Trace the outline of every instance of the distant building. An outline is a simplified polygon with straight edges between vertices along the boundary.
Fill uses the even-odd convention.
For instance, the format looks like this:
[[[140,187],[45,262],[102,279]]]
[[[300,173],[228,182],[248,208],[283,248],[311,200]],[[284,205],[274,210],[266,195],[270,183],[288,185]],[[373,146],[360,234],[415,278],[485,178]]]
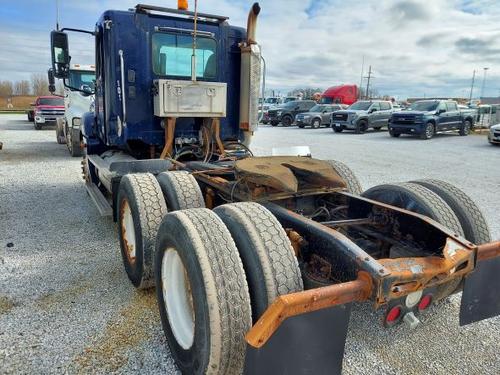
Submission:
[[[483,104],[493,105],[496,104],[500,104],[500,97],[481,97],[480,99],[480,103]]]

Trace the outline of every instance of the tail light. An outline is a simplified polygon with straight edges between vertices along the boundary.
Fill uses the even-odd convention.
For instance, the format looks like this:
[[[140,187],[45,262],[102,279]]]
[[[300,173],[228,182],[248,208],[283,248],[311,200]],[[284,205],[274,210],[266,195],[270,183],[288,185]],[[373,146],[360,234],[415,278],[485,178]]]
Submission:
[[[391,326],[396,324],[401,320],[402,316],[402,306],[401,308],[400,304],[389,309],[386,314],[385,319],[385,325],[387,326]]]
[[[423,311],[427,309],[432,303],[432,299],[433,299],[431,294],[426,294],[428,295],[423,296],[418,305],[418,307],[419,311]]]

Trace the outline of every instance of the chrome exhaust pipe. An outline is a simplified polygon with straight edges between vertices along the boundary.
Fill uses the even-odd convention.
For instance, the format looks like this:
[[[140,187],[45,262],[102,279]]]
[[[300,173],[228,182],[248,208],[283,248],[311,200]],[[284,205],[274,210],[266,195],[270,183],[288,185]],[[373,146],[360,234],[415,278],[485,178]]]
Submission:
[[[243,134],[242,143],[249,147],[253,133],[257,129],[258,123],[258,99],[260,94],[261,66],[261,59],[260,48],[256,41],[256,34],[257,18],[261,9],[258,3],[254,3],[248,15],[247,28],[247,36],[245,42],[240,43],[241,57],[240,86],[240,120],[239,127]]]

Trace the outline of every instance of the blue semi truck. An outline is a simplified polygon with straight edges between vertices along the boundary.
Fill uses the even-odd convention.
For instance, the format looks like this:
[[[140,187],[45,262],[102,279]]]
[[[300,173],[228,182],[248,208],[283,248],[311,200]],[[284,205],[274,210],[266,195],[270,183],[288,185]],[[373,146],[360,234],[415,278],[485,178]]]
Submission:
[[[491,280],[499,273],[500,243],[491,241],[486,221],[472,200],[456,188],[441,181],[420,180],[409,183],[380,185],[364,192],[351,170],[342,163],[292,155],[255,157],[250,149],[250,141],[257,128],[262,65],[255,31],[260,8],[256,2],[250,9],[246,29],[229,25],[227,17],[186,10],[184,1],[175,9],[140,4],[127,11],[105,11],[91,31],[68,28],[51,32],[52,67],[55,76],[69,86],[70,51],[67,31],[89,33],[95,38],[96,70],[94,111],[82,115],[84,154],[82,166],[86,189],[102,215],[112,216],[117,225],[124,268],[132,284],[138,288],[155,287],[162,326],[176,364],[185,374],[269,374],[340,373],[351,308],[354,301],[370,301],[376,309],[384,309],[384,325],[388,327],[403,322],[418,325],[418,316],[450,293],[463,289],[461,325],[497,315],[500,309]]]

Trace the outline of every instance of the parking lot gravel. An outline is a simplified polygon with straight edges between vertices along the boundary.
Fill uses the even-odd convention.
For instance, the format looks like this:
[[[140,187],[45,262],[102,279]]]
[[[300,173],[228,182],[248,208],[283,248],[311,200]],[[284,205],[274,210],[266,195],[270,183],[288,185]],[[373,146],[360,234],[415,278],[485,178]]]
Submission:
[[[0,140],[5,145],[0,154],[0,374],[29,373],[116,373],[177,374],[163,334],[153,291],[137,291],[129,283],[122,266],[116,227],[110,218],[101,218],[86,193],[81,176],[80,158],[70,158],[65,146],[56,144],[53,127],[36,132],[23,115],[0,115]],[[393,139],[385,132],[370,132],[364,135],[334,134],[331,129],[305,129],[262,126],[256,135],[252,148],[257,155],[270,154],[272,147],[310,145],[313,157],[339,160],[349,165],[359,177],[365,189],[384,182],[406,181],[419,178],[438,178],[453,183],[474,198],[484,212],[494,238],[500,238],[500,216],[497,203],[500,190],[500,147],[489,146],[485,136],[473,135],[468,137],[446,134],[427,141],[404,137]],[[388,330],[381,327],[379,313],[373,313],[368,305],[355,305],[351,319],[344,363],[344,374],[500,374],[500,318],[496,318],[463,327],[458,327],[459,294],[432,308],[422,318],[422,324],[412,331],[405,324]]]

